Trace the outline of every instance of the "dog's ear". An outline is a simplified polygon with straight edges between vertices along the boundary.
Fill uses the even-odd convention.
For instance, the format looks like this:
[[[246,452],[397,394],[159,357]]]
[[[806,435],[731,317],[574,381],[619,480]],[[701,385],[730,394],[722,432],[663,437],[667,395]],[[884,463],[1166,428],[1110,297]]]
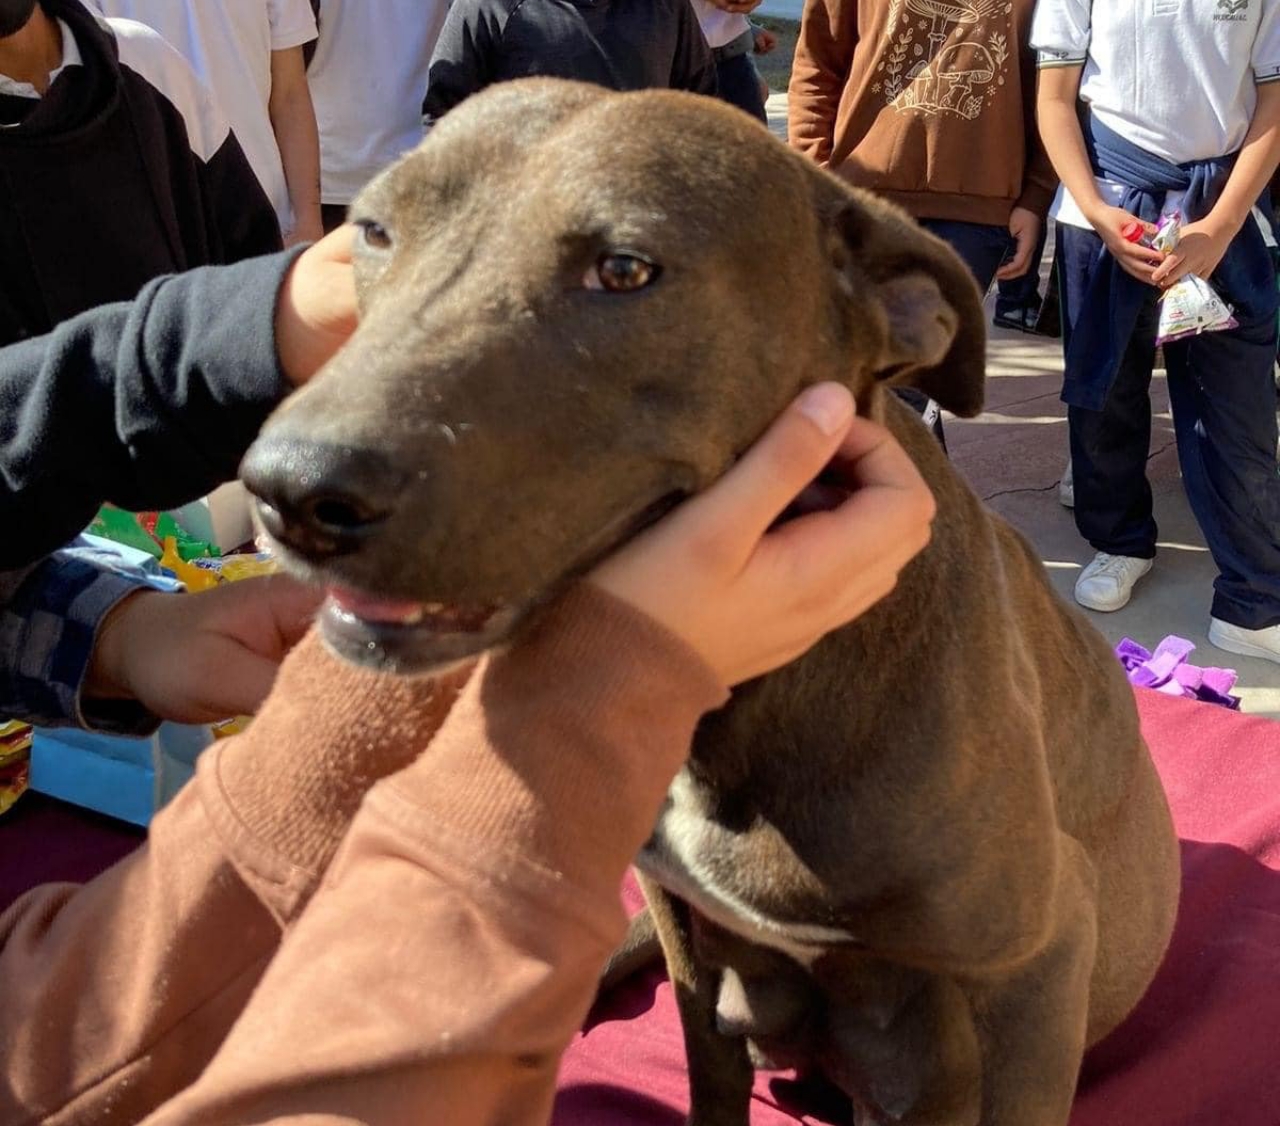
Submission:
[[[882,313],[886,330],[880,353],[870,360],[872,375],[878,382],[915,386],[957,416],[971,417],[981,412],[983,401],[986,339],[981,297],[968,268],[948,245],[928,233],[897,208],[860,193],[842,198],[830,222],[831,257],[837,284],[850,297],[868,301]]]

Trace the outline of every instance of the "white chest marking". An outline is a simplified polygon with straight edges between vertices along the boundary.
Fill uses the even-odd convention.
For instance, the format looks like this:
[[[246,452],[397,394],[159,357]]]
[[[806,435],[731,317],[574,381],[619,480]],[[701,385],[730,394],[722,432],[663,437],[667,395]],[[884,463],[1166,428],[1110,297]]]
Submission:
[[[855,936],[844,930],[816,924],[777,921],[741,899],[734,891],[717,885],[701,857],[728,848],[730,833],[703,816],[692,778],[683,770],[674,780],[650,842],[642,850],[636,862],[638,868],[667,891],[690,904],[711,922],[753,943],[778,950],[807,968],[832,945],[856,941]]]

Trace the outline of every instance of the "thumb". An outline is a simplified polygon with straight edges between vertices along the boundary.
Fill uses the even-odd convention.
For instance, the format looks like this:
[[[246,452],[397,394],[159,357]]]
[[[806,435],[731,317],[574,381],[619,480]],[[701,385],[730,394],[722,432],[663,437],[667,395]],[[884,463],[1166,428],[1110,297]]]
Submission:
[[[673,516],[678,522],[693,521],[701,534],[721,537],[744,562],[759,540],[794,499],[818,476],[836,453],[856,413],[852,395],[845,386],[830,382],[813,385],[802,393],[712,489],[681,507]]]

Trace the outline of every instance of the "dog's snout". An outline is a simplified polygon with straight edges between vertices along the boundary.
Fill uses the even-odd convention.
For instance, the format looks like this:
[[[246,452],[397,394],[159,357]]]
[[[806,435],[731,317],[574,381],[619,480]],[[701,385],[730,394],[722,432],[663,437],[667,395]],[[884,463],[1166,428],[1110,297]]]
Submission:
[[[264,527],[276,539],[298,553],[316,562],[335,556],[352,554],[371,538],[394,511],[404,479],[379,452],[364,449],[304,442],[282,437],[264,436],[254,443],[241,466],[241,478],[258,500],[258,511]]]

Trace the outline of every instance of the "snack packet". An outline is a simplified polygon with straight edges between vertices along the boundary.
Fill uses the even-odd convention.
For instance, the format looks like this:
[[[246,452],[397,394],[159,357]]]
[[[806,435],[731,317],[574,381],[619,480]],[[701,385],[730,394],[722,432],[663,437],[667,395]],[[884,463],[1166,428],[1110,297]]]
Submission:
[[[1195,274],[1188,274],[1163,293],[1160,299],[1161,308],[1156,342],[1157,346],[1203,332],[1218,331],[1235,327],[1238,323],[1227,306],[1208,283]]]
[[[1231,310],[1206,281],[1194,274],[1189,274],[1177,282],[1162,294],[1160,300],[1160,315],[1156,342],[1157,346],[1203,332],[1218,331],[1235,327],[1239,324],[1232,315]],[[1143,224],[1135,220],[1121,228],[1122,238],[1169,254],[1178,245],[1181,222],[1180,212],[1175,211],[1162,216],[1155,236],[1147,236]]]

